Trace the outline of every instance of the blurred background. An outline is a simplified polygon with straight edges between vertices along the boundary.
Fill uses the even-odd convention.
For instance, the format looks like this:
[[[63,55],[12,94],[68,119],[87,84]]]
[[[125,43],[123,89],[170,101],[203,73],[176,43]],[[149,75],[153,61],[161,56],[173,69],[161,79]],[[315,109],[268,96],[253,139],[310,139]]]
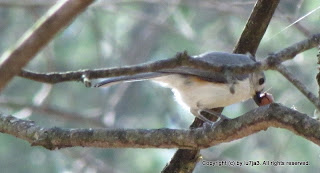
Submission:
[[[210,51],[232,52],[249,16],[255,2],[251,0],[203,0],[199,1],[185,0],[102,0],[96,2],[63,31],[29,63],[25,69],[40,72],[65,71],[111,67],[118,67],[169,58],[186,49],[191,56]],[[152,82],[125,83],[107,88],[86,88],[81,82],[70,82],[51,85],[36,82],[16,77],[7,87],[0,97],[0,109],[2,113],[11,114],[19,118],[33,120],[38,124],[45,127],[84,128],[142,128],[146,129],[165,128],[187,129],[195,117],[189,111],[178,104],[170,90]],[[29,172],[68,173],[74,172],[85,173],[112,172],[116,173],[135,172],[160,172],[176,151],[175,149],[108,149],[76,147],[52,151],[39,147],[31,147],[29,143],[6,134],[0,134],[0,172],[11,173]],[[215,171],[225,173],[240,172],[313,172],[320,169],[320,150],[318,146],[284,129],[270,128],[269,129],[242,139],[201,150],[204,160],[273,161],[309,161],[310,166],[266,166],[244,167],[204,167],[200,161],[194,172],[206,173]],[[279,5],[257,52],[258,60],[306,38],[310,34],[319,33],[320,10],[314,11],[295,25],[288,27],[301,17],[320,6],[320,1],[282,0]],[[26,30],[54,4],[57,0],[0,0],[0,52],[2,53],[16,42]],[[314,117],[315,107],[291,84],[276,71],[267,71],[267,88],[277,102]],[[317,95],[318,89],[315,78],[317,71],[317,49],[312,49],[297,56],[294,60],[284,64]],[[233,118],[255,108],[255,103],[252,100],[226,107],[223,114]]]

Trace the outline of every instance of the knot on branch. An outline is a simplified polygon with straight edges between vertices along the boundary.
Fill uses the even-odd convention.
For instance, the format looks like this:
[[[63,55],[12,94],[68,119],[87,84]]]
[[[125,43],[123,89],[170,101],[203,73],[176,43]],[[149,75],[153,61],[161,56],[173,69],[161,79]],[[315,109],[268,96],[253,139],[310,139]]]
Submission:
[[[87,88],[89,88],[93,85],[92,84],[89,78],[89,73],[85,73],[81,76],[82,82],[83,83],[84,83]]]
[[[179,66],[183,65],[188,64],[191,57],[188,55],[187,51],[183,51],[185,52],[180,53],[182,52],[177,53],[175,57],[177,59],[176,63],[177,61],[177,65],[181,65]]]
[[[268,65],[271,69],[276,69],[274,68],[282,62],[279,58],[275,57],[277,56],[273,54],[267,58],[266,61]]]
[[[318,33],[319,34],[315,34],[311,36],[311,40],[314,41],[314,42],[319,44],[320,47],[320,34]]]
[[[41,131],[39,131],[38,138],[34,140],[31,144],[33,146],[41,146],[49,150],[53,150],[67,147],[71,147],[71,145],[56,145],[56,143],[60,143],[62,142],[62,138],[66,135],[67,132],[62,129],[57,127],[53,127],[53,128],[44,129]],[[60,138],[57,138],[57,136],[60,136]],[[56,140],[53,140],[54,139]]]

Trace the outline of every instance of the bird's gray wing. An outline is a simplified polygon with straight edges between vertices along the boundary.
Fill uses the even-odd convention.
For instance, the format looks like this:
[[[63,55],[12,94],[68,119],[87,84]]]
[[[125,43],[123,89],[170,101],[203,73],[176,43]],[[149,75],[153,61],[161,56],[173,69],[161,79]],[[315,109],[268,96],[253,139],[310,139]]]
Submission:
[[[180,68],[170,69],[165,69],[158,72],[163,73],[172,74],[189,75],[194,76],[206,81],[218,83],[228,83],[227,75],[222,73],[218,73],[210,72],[204,70],[191,68],[187,67],[178,67]],[[248,74],[243,74],[239,75],[232,75],[231,78],[236,79],[241,81],[247,78],[248,76]]]
[[[210,52],[208,53],[193,57],[211,64],[218,65],[242,65],[255,63],[255,62],[250,56],[241,54],[235,54],[220,52]],[[209,72],[204,70],[187,67],[176,67],[178,68],[161,70],[158,72],[165,73],[177,74],[186,75],[192,75],[200,78],[207,81],[211,82],[224,83],[228,83],[227,75],[222,73],[214,72]],[[246,74],[227,74],[233,79],[242,80],[246,79],[250,75]]]
[[[122,82],[129,82],[145,80],[168,75],[172,74],[189,75],[195,76],[199,78],[210,82],[221,83],[228,83],[227,75],[222,73],[218,73],[210,72],[204,70],[187,67],[178,67],[173,69],[166,69],[155,72],[144,73],[128,76],[111,77],[99,82],[94,86],[96,87],[113,85]],[[193,57],[205,62],[217,65],[242,65],[250,63],[256,62],[249,57],[249,56],[241,54],[233,54],[221,52],[210,52],[208,53]],[[231,79],[243,80],[247,78],[249,74],[231,74]]]
[[[192,57],[194,58],[198,58],[200,60],[205,61],[212,64],[221,65],[243,65],[248,64],[255,63],[254,57],[250,56],[251,55],[240,54],[236,54],[221,52],[208,52],[210,53],[206,53],[196,56]]]

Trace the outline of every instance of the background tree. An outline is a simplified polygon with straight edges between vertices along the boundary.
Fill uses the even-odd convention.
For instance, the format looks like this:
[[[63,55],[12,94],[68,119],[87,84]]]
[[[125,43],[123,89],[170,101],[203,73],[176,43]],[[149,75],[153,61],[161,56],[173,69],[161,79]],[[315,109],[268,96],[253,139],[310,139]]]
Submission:
[[[25,69],[40,72],[91,69],[129,65],[168,58],[180,51],[186,50],[191,55],[213,50],[231,52],[236,44],[255,2],[249,1],[199,1],[101,1],[92,5],[69,26],[62,32],[31,61]],[[1,101],[2,112],[23,119],[31,119],[43,127],[89,128],[104,127],[115,129],[122,128],[141,128],[145,129],[166,128],[186,129],[194,118],[190,113],[175,102],[170,91],[150,82],[140,83],[124,84],[104,89],[95,89],[85,88],[83,84],[75,82],[62,83],[54,85],[40,83],[16,77],[2,92]],[[129,172],[133,170],[137,172],[160,172],[176,151],[171,149],[118,149],[72,148],[50,151],[40,147],[31,147],[24,141],[1,133],[0,166],[6,172],[43,172],[44,169],[50,172]],[[277,161],[309,161],[311,166],[286,166],[228,167],[206,167],[198,163],[194,172],[207,172],[218,171],[232,172],[236,169],[245,172],[280,172],[284,170],[292,172],[310,172],[318,169],[319,150],[317,145],[286,130],[270,128],[266,131],[258,133],[242,139],[201,150],[202,159],[206,160]],[[256,54],[259,60],[271,53],[276,52],[297,42],[318,31],[318,11],[314,11],[298,23],[291,26],[297,19],[315,9],[320,9],[316,1],[281,1]],[[17,39],[54,3],[49,1],[5,1],[0,1],[1,9],[0,34],[3,41],[0,44],[0,49],[3,53],[10,45],[14,45]],[[291,84],[277,72],[267,71],[267,85],[277,102],[312,116],[316,107],[309,101]],[[316,59],[317,49],[312,49],[301,54],[285,64],[295,76],[312,91],[318,90],[315,78],[317,72]],[[223,113],[231,117],[236,117],[256,107],[251,101],[226,107]]]

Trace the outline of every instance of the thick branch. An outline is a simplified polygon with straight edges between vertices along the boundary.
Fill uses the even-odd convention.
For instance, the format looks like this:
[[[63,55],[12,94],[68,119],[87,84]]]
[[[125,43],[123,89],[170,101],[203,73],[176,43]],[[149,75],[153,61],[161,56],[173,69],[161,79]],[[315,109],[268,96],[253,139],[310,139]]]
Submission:
[[[256,51],[265,32],[268,26],[276,8],[277,7],[280,0],[259,0],[255,5],[254,9],[251,14],[249,19],[248,20],[240,38],[233,52],[242,54],[246,54],[248,52],[252,54],[253,55],[255,55]]]
[[[45,46],[55,35],[58,32],[64,27],[71,22],[74,17],[84,10],[87,6],[93,2],[93,0],[61,0],[55,5],[41,18],[26,32],[16,44],[14,48],[8,50],[1,56],[0,61],[0,92],[12,78],[19,73],[24,66],[36,55],[39,50]]]
[[[233,52],[234,53],[245,53],[249,52],[254,55],[264,34],[276,8],[280,0],[274,0],[270,2],[269,0],[258,0],[250,16],[239,40]],[[199,155],[200,150],[191,150],[179,149],[175,154],[168,165],[163,169],[162,173],[181,172],[193,172],[196,164],[200,158],[200,153]],[[223,110],[223,108],[214,109],[215,112],[221,113]],[[192,126],[199,127],[203,124],[196,124],[196,118]]]
[[[277,127],[289,130],[315,143],[320,146],[320,122],[306,115],[289,108],[283,106],[279,104],[272,104],[270,105],[261,107],[251,111],[235,119],[224,121],[215,127],[209,125],[199,128],[188,130],[164,129],[145,130],[143,129],[64,129],[55,127],[53,128],[46,128],[36,125],[31,121],[18,119],[12,116],[8,116],[0,115],[0,132],[9,134],[25,140],[36,146],[42,146],[48,149],[52,149],[79,146],[86,147],[117,148],[172,148],[195,149],[205,148],[242,138],[260,131],[265,130],[269,127]]]
[[[161,172],[164,173],[179,172],[183,172],[187,173],[189,172],[193,172],[194,169],[196,165],[201,158],[200,151],[200,149],[195,149],[191,150],[187,149],[178,149],[175,153],[170,161],[164,168]],[[195,118],[193,122],[190,126],[191,129],[202,127],[204,122],[201,120],[197,118]],[[218,119],[218,117],[212,115],[206,116],[206,117],[213,122],[216,122]],[[222,113],[223,108],[215,108],[214,111],[218,113]]]
[[[19,76],[40,82],[50,83],[54,84],[55,83],[70,81],[82,81],[84,75],[92,79],[111,77],[118,76],[132,75],[140,73],[153,72],[161,70],[166,69],[174,68],[180,66],[187,66],[195,68],[198,68],[214,72],[222,72],[229,71],[233,73],[239,74],[250,73],[255,71],[259,71],[271,69],[274,69],[276,65],[284,61],[294,58],[297,54],[317,46],[320,42],[320,34],[316,34],[305,40],[292,45],[280,51],[268,56],[261,61],[253,64],[245,65],[227,66],[211,64],[199,60],[195,58],[190,58],[190,56],[185,53],[179,53],[174,57],[169,59],[148,63],[137,65],[118,68],[114,68],[91,70],[84,70],[64,72],[39,73],[27,71],[21,71]]]

